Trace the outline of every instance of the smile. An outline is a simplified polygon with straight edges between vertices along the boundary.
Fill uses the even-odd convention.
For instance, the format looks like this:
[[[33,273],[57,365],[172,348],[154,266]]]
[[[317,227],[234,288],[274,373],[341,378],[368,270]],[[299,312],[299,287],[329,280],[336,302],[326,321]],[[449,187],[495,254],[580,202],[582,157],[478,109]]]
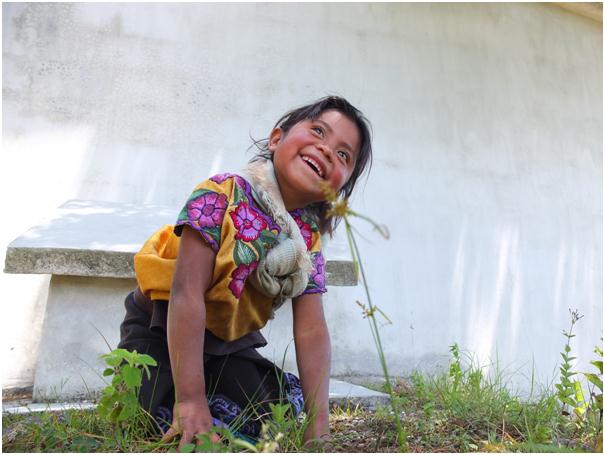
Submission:
[[[316,161],[311,158],[306,156],[301,156],[302,160],[306,162],[319,176],[321,178],[325,177],[324,176],[324,172]]]

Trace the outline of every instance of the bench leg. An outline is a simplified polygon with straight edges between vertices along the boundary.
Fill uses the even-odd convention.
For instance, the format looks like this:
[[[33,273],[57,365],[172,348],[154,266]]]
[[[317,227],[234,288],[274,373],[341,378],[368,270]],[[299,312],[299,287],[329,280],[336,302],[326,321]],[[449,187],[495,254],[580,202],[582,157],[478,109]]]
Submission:
[[[101,376],[104,366],[98,355],[110,352],[106,342],[114,349],[119,341],[119,327],[125,314],[123,303],[125,296],[135,288],[137,282],[133,279],[121,279],[67,276],[53,275],[51,279],[34,381],[33,399],[35,402],[80,400],[94,398],[106,384]]]

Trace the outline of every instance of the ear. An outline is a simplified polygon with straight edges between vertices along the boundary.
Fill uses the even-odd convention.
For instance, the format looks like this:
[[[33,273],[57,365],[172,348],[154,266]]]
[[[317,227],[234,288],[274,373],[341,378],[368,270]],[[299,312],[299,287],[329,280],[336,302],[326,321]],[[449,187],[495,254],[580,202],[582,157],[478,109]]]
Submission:
[[[270,152],[273,153],[275,150],[283,135],[283,132],[281,128],[274,128],[271,133],[269,138],[268,147]]]

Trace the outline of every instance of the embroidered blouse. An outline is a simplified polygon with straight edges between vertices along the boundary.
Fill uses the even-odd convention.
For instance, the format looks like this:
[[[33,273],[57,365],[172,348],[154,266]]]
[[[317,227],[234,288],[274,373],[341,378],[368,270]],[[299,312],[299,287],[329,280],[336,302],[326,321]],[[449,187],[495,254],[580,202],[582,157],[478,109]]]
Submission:
[[[242,176],[227,173],[213,176],[196,187],[178,216],[176,225],[167,225],[154,233],[145,243],[134,259],[136,279],[141,290],[150,300],[169,300],[170,292],[182,229],[186,225],[197,231],[216,254],[215,264],[211,284],[205,295],[206,311],[206,327],[216,336],[226,341],[234,340],[264,326],[271,317],[273,301],[256,290],[247,280],[269,249],[276,244],[280,229],[276,222],[256,204],[252,196],[250,184]],[[311,210],[297,209],[289,212],[299,227],[311,256],[313,267],[307,287],[302,294],[325,293],[325,263],[321,250],[320,234],[316,217]]]

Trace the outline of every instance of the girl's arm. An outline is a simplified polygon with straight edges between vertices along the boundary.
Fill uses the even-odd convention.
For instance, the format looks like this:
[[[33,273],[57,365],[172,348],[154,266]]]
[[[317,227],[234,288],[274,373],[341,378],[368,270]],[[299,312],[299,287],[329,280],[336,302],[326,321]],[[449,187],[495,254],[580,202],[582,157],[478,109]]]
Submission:
[[[324,316],[322,302],[320,294],[307,294],[293,299],[293,315],[294,335],[297,363],[304,397],[305,409],[311,420],[304,436],[304,441],[309,442],[329,434],[329,387],[331,352],[331,348],[328,330]]]
[[[178,434],[182,435],[179,447],[192,441],[196,434],[208,432],[212,424],[211,417],[206,397],[203,363],[203,347],[206,315],[204,296],[205,292],[210,286],[214,268],[215,254],[198,233],[188,226],[184,226],[182,233],[170,297],[168,312],[168,343],[172,373],[176,391],[176,400],[174,409],[172,426],[162,440],[172,440]]]

